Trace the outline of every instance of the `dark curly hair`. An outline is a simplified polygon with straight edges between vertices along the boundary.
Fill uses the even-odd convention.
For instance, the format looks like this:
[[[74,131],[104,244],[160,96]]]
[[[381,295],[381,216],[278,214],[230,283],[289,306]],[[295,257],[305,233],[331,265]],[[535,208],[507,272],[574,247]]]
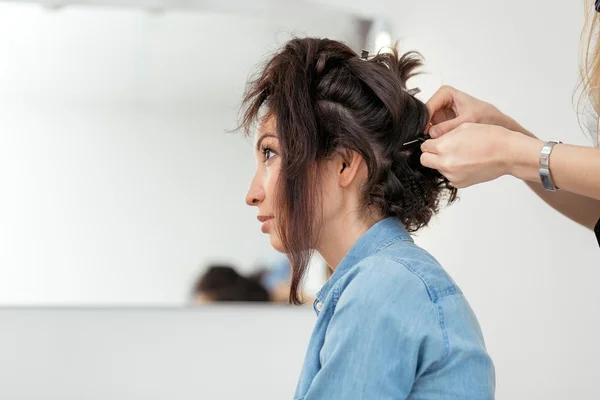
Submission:
[[[308,265],[318,234],[318,167],[320,162],[339,152],[354,151],[360,154],[368,166],[368,177],[363,187],[363,207],[376,207],[383,216],[398,218],[409,231],[413,232],[428,224],[433,215],[438,211],[442,198],[453,203],[458,193],[438,171],[423,167],[420,162],[420,142],[404,145],[422,136],[429,119],[426,105],[407,92],[406,81],[416,74],[416,69],[422,65],[422,58],[418,53],[410,52],[400,56],[395,46],[390,53],[380,53],[367,61],[361,58],[345,44],[334,40],[314,38],[295,38],[283,46],[266,64],[255,80],[249,83],[244,97],[242,126],[248,134],[265,109],[266,115],[274,117],[280,145],[280,160],[281,166],[277,201],[280,237],[293,267],[290,302],[299,304],[298,287]]]

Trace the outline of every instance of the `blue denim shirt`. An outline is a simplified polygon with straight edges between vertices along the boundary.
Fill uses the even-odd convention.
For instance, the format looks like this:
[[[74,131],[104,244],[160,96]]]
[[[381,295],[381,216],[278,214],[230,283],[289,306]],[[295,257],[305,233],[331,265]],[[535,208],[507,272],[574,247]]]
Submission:
[[[477,320],[461,291],[433,257],[413,243],[412,239],[398,220],[390,218],[379,222],[363,235],[338,266],[330,279],[318,294],[314,306],[318,317],[310,342],[294,398],[305,400],[352,400],[357,399],[380,400],[394,399],[445,400],[485,400],[494,398],[495,384],[494,366],[486,350],[483,337]]]

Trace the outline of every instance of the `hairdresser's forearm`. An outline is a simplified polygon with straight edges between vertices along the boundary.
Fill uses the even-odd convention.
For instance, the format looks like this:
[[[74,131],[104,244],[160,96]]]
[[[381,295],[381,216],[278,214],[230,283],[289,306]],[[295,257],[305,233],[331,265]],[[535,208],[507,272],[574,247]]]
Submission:
[[[574,189],[573,192],[568,191],[571,185],[561,186],[564,190],[553,192],[545,190],[540,182],[539,175],[539,152],[544,143],[540,141],[526,141],[529,145],[527,149],[523,149],[521,156],[522,160],[528,160],[529,165],[522,174],[517,171],[513,174],[523,179],[527,184],[539,197],[556,210],[572,220],[582,225],[592,229],[600,216],[600,200],[592,195],[582,195]],[[508,129],[519,132],[533,139],[537,137],[527,130],[517,122],[506,115],[502,125]],[[556,184],[555,168],[562,168],[557,167],[554,158],[555,154],[553,151],[552,162],[552,174]],[[589,193],[589,187],[584,186],[585,193]],[[574,164],[570,164],[570,168],[577,168]],[[561,146],[556,146],[555,151]],[[576,169],[571,169],[577,174]],[[558,176],[561,180],[565,178]],[[579,185],[586,185],[580,182]]]
[[[562,144],[554,147],[550,159],[550,166],[552,178],[556,186],[567,191],[600,200],[600,149]],[[538,139],[522,136],[517,137],[511,152],[511,174],[528,182],[539,182],[539,158],[541,150],[545,142]]]
[[[539,182],[539,155],[544,143],[516,123],[511,127],[527,136],[515,138],[512,147],[510,166],[511,174],[527,182],[531,189],[547,203],[558,211],[573,220],[587,227],[592,229],[600,216],[600,149],[589,148],[576,146],[560,145],[554,147],[550,161],[552,177],[556,186],[563,190],[555,192],[546,191]]]
[[[557,211],[561,213],[570,219],[592,230],[600,217],[600,201],[563,190],[552,192],[545,190],[541,184],[537,182],[526,182],[529,187],[543,200]]]

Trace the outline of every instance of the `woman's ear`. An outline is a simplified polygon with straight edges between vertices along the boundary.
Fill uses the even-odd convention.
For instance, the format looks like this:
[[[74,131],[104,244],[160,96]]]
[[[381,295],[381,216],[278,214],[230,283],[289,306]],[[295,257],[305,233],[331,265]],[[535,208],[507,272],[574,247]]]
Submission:
[[[340,186],[345,187],[349,186],[357,177],[364,164],[363,158],[355,151],[347,151],[339,154],[336,158],[336,162],[338,166],[338,179]]]

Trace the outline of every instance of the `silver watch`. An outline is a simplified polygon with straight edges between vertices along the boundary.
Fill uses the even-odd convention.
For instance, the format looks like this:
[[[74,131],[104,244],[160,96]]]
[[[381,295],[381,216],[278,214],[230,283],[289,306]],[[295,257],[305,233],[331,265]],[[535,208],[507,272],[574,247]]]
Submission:
[[[551,177],[550,168],[550,156],[552,152],[553,148],[556,144],[560,144],[563,142],[557,141],[548,141],[544,146],[541,151],[540,156],[540,167],[539,171],[541,182],[544,188],[549,191],[555,191],[559,188],[555,186]]]

